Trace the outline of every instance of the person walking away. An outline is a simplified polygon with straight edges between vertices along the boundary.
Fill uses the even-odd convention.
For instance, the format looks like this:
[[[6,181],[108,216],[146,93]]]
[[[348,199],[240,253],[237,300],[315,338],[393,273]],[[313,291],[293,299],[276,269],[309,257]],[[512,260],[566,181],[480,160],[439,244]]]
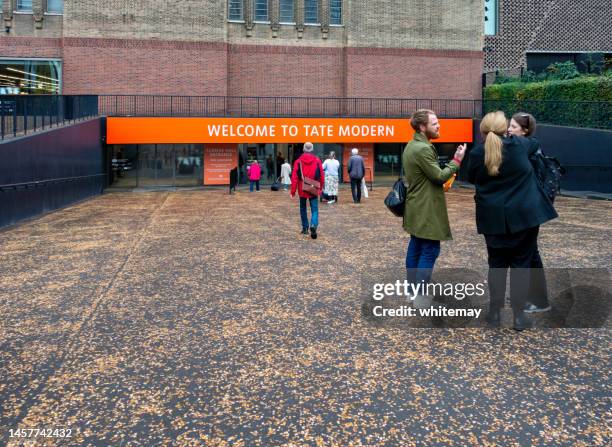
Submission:
[[[280,168],[280,173],[281,181],[283,185],[283,188],[286,192],[291,184],[291,175],[292,171],[291,166],[288,161],[283,161],[283,163]]]
[[[297,191],[299,197],[300,207],[300,213],[302,228],[301,234],[308,234],[309,227],[312,240],[317,238],[318,218],[318,199],[324,186],[323,168],[320,159],[312,153],[314,148],[312,143],[308,142],[303,145],[303,152],[301,156],[295,160],[293,167],[291,182],[291,190],[290,194],[293,199]],[[307,177],[319,181],[321,188],[317,195],[312,195],[307,192],[303,191],[303,177]],[[311,219],[309,224],[307,212],[307,203],[309,201],[311,210]]]
[[[354,147],[351,151],[352,154],[348,161],[347,166],[347,170],[350,178],[351,186],[352,197],[354,203],[360,203],[361,199],[361,187],[362,180],[365,174],[365,167],[363,158],[358,153],[358,149]]]
[[[443,187],[444,183],[458,172],[466,150],[466,144],[458,146],[453,159],[442,169],[439,164],[437,151],[431,141],[439,137],[440,125],[435,112],[425,109],[419,109],[411,116],[410,123],[415,132],[413,138],[406,146],[402,155],[402,164],[405,177],[408,184],[403,221],[403,228],[410,236],[406,257],[407,280],[416,286],[429,284],[435,263],[440,253],[440,241],[452,239]],[[413,297],[415,307],[428,307],[432,300],[423,293]]]
[[[340,165],[338,161],[335,157],[335,152],[331,151],[327,160],[323,164],[323,169],[325,173],[325,187],[324,192],[328,197],[328,204],[332,204],[338,201],[338,196],[339,174],[339,169]]]
[[[247,168],[247,173],[250,183],[250,187],[249,185],[250,192],[253,192],[255,185],[258,193],[260,190],[261,168],[256,158]]]
[[[269,180],[272,179],[272,181],[275,177],[275,173],[274,171],[275,167],[275,163],[272,154],[269,154],[266,160],[267,179]]]
[[[477,146],[471,151],[468,166],[468,180],[475,185],[476,223],[478,233],[484,235],[488,253],[490,304],[487,321],[492,327],[500,326],[500,313],[505,301],[506,281],[507,272],[510,267],[510,296],[513,313],[513,328],[518,331],[528,328],[531,324],[524,311],[526,297],[529,289],[529,271],[535,252],[540,225],[558,216],[543,190],[538,186],[529,156],[537,151],[539,144],[522,136],[512,135],[505,137],[508,127],[508,122],[503,112],[499,111],[486,114],[479,127],[485,143]]]
[[[525,313],[545,312],[551,309],[548,297],[548,292],[546,279],[542,260],[536,240],[533,257],[530,266],[530,271],[529,290],[525,307]],[[539,142],[534,136],[536,128],[536,120],[531,114],[520,112],[512,116],[508,129],[508,134],[527,137],[539,146]]]

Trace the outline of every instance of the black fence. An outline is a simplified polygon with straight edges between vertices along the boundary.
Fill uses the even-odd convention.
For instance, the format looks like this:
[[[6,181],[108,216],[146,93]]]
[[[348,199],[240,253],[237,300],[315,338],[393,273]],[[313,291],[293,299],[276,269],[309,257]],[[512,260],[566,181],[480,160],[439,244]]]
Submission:
[[[543,123],[575,127],[586,127],[606,129],[612,128],[612,102],[524,101],[507,100],[499,101],[487,100],[379,98],[327,98],[305,97],[242,97],[220,96],[195,97],[187,96],[110,95],[101,95],[99,99],[98,111],[103,116],[158,116],[181,117],[339,117],[364,118],[408,118],[416,109],[432,109],[442,118],[481,118],[489,111],[502,110],[509,116],[518,111],[526,111],[533,114],[539,122]]]
[[[88,118],[98,116],[98,96],[94,95],[1,95],[0,100],[0,139],[20,136]]]
[[[482,100],[445,99],[357,98],[279,97],[242,97],[220,96],[197,97],[185,96],[112,95],[100,95],[99,100],[99,114],[107,116],[159,116],[182,117],[319,117],[390,118],[409,117],[415,110],[424,108],[435,110],[440,117],[451,118],[468,118],[481,116],[482,110]]]
[[[480,118],[489,111],[502,110],[509,116],[517,111],[526,111],[533,114],[539,122],[564,126],[612,129],[612,102],[523,101],[507,100],[433,99],[377,98],[263,97],[199,96],[121,95],[1,95],[0,100],[0,138],[13,137],[95,116],[154,116],[187,117],[337,117],[364,118],[408,118],[415,110],[424,108],[433,110],[442,118]]]

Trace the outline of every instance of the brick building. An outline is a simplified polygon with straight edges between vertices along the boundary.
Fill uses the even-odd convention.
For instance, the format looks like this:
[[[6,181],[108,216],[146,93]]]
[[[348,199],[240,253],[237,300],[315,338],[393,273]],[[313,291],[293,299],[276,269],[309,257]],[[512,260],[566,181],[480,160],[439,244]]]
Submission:
[[[612,56],[612,8],[609,0],[543,0],[539,1],[525,0],[485,0],[486,14],[485,51],[484,72],[502,71],[509,74],[515,74],[523,68],[538,72],[553,62],[569,60],[573,61],[581,68],[580,62],[590,56],[599,59]]]
[[[147,94],[244,96],[390,97],[478,99],[481,95],[481,76],[483,64],[483,13],[481,0],[440,0],[432,9],[430,2],[397,0],[210,0],[167,2],[159,0],[108,2],[45,0],[1,0],[4,29],[0,41],[0,83],[10,92],[85,94]]]

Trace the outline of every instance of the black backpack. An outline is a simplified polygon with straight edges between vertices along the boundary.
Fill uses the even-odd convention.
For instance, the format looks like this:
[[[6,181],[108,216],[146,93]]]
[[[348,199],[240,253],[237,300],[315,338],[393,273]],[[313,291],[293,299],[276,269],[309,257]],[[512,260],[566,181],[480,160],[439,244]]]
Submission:
[[[565,174],[566,171],[555,157],[545,155],[540,148],[536,152],[529,157],[535,173],[536,179],[548,198],[553,203],[556,196],[560,190],[561,177]]]

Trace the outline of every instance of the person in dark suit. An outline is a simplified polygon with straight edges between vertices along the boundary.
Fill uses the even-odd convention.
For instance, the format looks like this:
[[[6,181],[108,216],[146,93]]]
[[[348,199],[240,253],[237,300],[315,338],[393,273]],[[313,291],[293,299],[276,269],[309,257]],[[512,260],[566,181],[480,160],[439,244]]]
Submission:
[[[529,158],[538,148],[537,141],[514,135],[504,136],[508,128],[507,120],[502,111],[488,113],[482,120],[480,130],[485,142],[477,146],[469,153],[468,180],[475,185],[476,217],[477,231],[485,237],[488,255],[489,273],[490,305],[487,321],[491,326],[499,326],[501,309],[504,305],[507,269],[511,268],[510,286],[512,307],[514,316],[514,329],[521,330],[532,326],[524,311],[526,298],[529,288],[529,270],[537,245],[537,238],[540,225],[558,216],[551,203],[538,185]]]

